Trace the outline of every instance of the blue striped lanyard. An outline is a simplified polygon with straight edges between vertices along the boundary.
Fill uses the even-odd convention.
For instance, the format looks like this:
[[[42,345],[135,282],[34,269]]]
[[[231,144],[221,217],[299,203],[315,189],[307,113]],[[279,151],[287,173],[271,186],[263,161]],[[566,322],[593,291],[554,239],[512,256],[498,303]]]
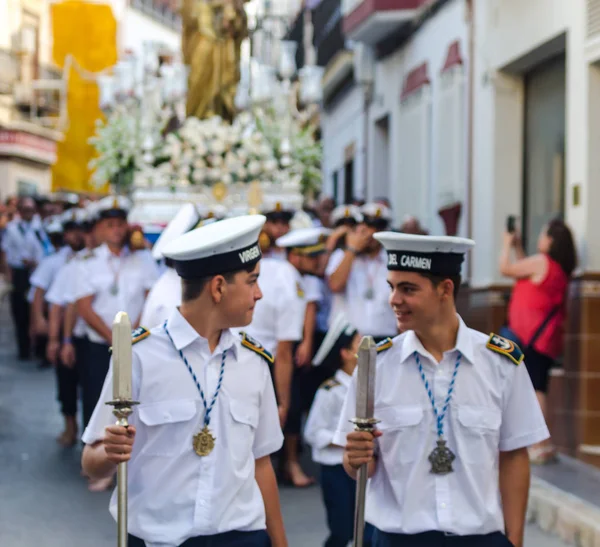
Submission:
[[[198,380],[182,350],[178,350],[181,358],[193,379],[198,390],[205,409],[204,426],[208,427],[210,423],[210,414],[215,404],[223,382],[225,362],[226,360],[227,350],[223,351],[218,381],[215,392],[211,401],[210,405],[207,404],[204,393]],[[167,328],[167,323],[165,320],[163,327],[172,344],[176,348],[173,340]]]
[[[459,351],[458,357],[455,365],[447,394],[442,411],[440,414],[436,405],[432,390],[428,381],[425,375],[423,367],[418,353],[415,350],[414,356],[418,366],[419,372],[424,384],[436,418],[437,424],[437,433],[439,438],[443,438],[443,422],[453,394],[458,369],[461,361],[462,355]]]

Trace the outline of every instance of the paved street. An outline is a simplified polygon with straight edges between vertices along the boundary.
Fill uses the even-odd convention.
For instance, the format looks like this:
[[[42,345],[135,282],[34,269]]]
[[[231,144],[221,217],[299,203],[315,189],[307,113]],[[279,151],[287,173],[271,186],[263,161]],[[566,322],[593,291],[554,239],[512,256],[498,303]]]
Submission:
[[[39,371],[33,363],[18,363],[9,355],[10,349],[6,344],[7,340],[0,338],[0,466],[0,546],[5,547],[112,547],[116,545],[114,523],[107,512],[108,494],[92,494],[87,491],[85,480],[79,476],[79,450],[62,450],[55,442],[56,435],[60,432],[61,422],[55,397],[54,374],[52,370]],[[325,523],[319,491],[317,487],[303,491],[281,490],[286,524],[290,539],[290,547],[319,547],[325,535]],[[562,543],[544,535],[535,529],[528,529],[526,547],[567,547]]]

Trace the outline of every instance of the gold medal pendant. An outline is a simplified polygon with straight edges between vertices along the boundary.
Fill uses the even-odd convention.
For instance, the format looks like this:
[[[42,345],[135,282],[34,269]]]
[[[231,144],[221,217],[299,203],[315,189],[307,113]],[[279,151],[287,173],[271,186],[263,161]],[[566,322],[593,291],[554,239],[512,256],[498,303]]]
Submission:
[[[198,456],[203,457],[207,456],[211,453],[214,448],[216,439],[212,435],[206,424],[200,433],[195,435],[193,439],[193,446],[194,450]]]

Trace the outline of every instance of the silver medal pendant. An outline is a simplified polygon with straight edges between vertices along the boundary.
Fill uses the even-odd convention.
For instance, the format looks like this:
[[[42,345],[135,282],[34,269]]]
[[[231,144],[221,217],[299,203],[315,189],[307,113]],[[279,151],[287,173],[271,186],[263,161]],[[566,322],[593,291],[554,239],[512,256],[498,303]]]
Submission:
[[[368,288],[366,291],[364,296],[366,300],[373,300],[374,298],[374,292],[373,288]]]
[[[453,472],[452,462],[457,458],[452,451],[446,446],[446,441],[443,439],[438,439],[436,448],[431,453],[428,459],[431,464],[431,473],[438,475],[445,475]]]

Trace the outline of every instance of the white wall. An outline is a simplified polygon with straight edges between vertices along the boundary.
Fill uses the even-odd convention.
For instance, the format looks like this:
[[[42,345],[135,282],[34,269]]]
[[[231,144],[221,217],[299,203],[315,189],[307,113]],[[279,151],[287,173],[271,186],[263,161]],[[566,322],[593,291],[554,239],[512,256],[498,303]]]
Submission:
[[[127,8],[122,19],[119,24],[119,51],[132,50],[137,53],[141,53],[143,44],[146,41],[158,42],[170,49],[176,52],[180,52],[181,42],[181,37],[180,32],[162,24],[137,10],[132,8]]]
[[[428,74],[431,84],[428,90],[431,107],[429,118],[429,125],[431,132],[429,137],[428,162],[428,182],[429,208],[421,220],[433,235],[446,233],[443,224],[437,213],[438,205],[436,198],[438,187],[437,175],[435,167],[439,151],[434,132],[438,122],[437,97],[440,88],[439,79],[450,45],[458,40],[462,58],[465,64],[463,72],[467,73],[468,36],[464,0],[454,0],[445,6],[423,25],[404,47],[376,65],[375,75],[374,101],[370,111],[371,129],[369,164],[370,179],[375,179],[377,175],[374,122],[387,114],[390,116],[390,149],[389,186],[387,193],[392,200],[396,224],[401,223],[404,215],[418,210],[418,203],[411,203],[419,197],[412,191],[404,196],[402,191],[398,192],[396,186],[401,183],[403,175],[402,166],[399,160],[402,136],[400,124],[401,110],[401,93],[406,76],[413,70],[424,63],[428,63]],[[460,227],[460,234],[465,233],[467,207],[463,207],[463,215]],[[466,167],[466,149],[463,145],[463,160]],[[465,122],[463,139],[466,143],[467,127]],[[463,96],[466,106],[467,94]],[[377,185],[371,180],[370,185]]]
[[[51,170],[45,165],[36,168],[31,164],[21,162],[4,158],[0,158],[0,200],[4,200],[8,197],[17,195],[18,183],[19,179],[25,182],[35,183],[39,194],[48,194],[51,189]]]
[[[321,123],[323,147],[323,193],[332,196],[334,192],[332,187],[333,173],[338,171],[338,185],[340,200],[343,199],[345,154],[347,147],[354,145],[355,150],[354,163],[354,196],[359,198],[364,196],[364,115],[363,93],[359,86],[355,86],[336,102],[331,109],[323,111],[321,118]]]

